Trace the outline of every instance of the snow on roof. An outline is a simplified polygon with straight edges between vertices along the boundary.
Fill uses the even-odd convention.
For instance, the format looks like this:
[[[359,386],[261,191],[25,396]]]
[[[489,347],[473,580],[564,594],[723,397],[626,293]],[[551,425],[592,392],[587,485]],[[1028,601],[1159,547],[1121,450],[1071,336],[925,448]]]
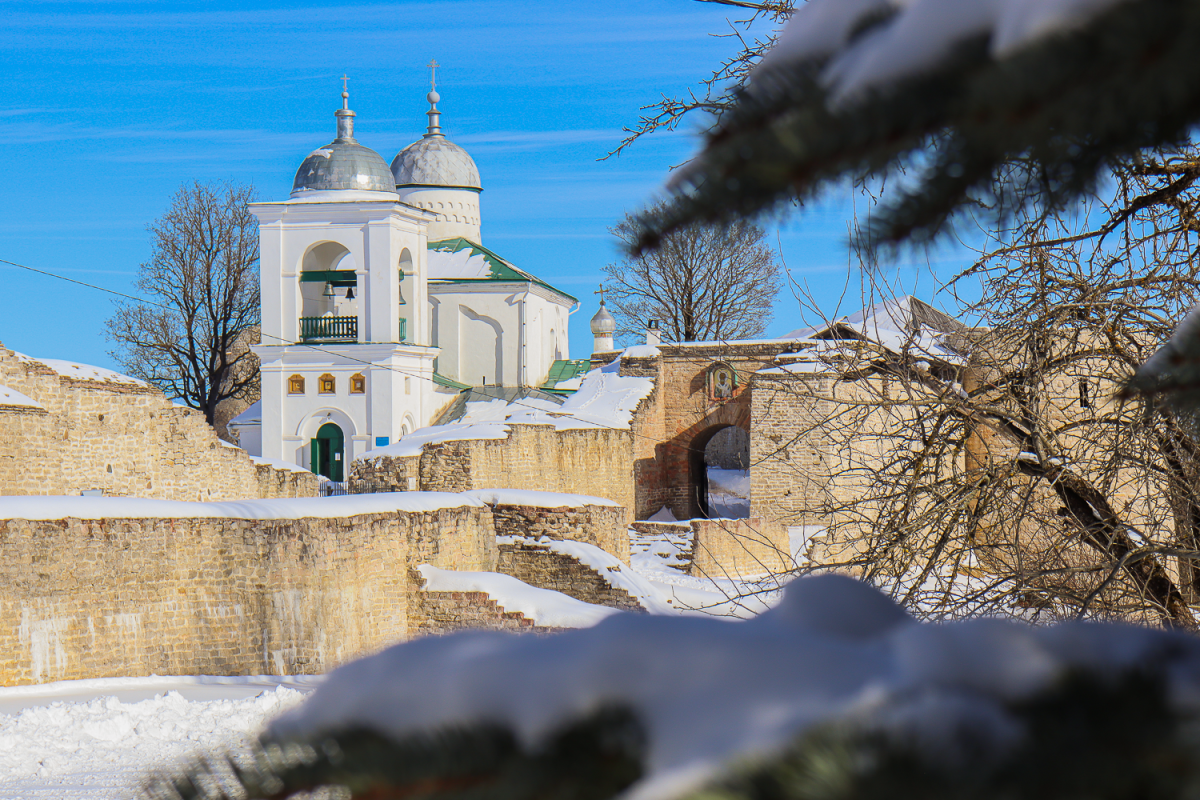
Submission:
[[[467,491],[462,494],[479,500],[488,505],[514,505],[545,508],[577,507],[586,505],[605,506],[619,506],[614,501],[601,497],[544,491],[536,491],[500,488]]]
[[[389,445],[366,451],[354,460],[362,460],[384,456],[397,457],[418,456],[424,444],[477,439],[506,439],[509,433],[508,423],[551,425],[559,430],[593,428],[629,429],[636,406],[653,391],[653,380],[617,375],[620,364],[619,358],[604,367],[588,372],[581,381],[579,389],[560,405],[530,397],[508,403],[501,400],[468,403],[468,416],[462,418],[479,421],[458,422],[419,429]]]
[[[20,407],[44,410],[43,406],[26,395],[8,387],[0,385],[0,407]]]
[[[784,335],[781,340],[800,340],[824,338],[839,328],[849,330],[896,353],[925,353],[945,361],[960,363],[964,356],[944,344],[946,335],[966,329],[961,323],[912,296],[903,296],[875,304],[864,310],[826,322],[821,325],[794,330]]]
[[[627,347],[623,350],[621,355],[631,358],[643,358],[656,357],[660,355],[660,351],[657,346],[646,344]]]
[[[558,592],[531,586],[511,576],[499,573],[446,570],[423,564],[416,567],[427,582],[423,589],[427,591],[452,592],[484,592],[507,612],[520,612],[539,626],[566,628],[589,627],[614,614],[619,613],[617,609],[586,603]]]
[[[461,237],[428,243],[428,276],[430,281],[452,281],[475,280],[534,282],[574,302],[574,298],[533,275],[518,268],[489,249]]]
[[[834,104],[936,69],[953,56],[957,48],[970,39],[987,37],[993,57],[1003,58],[1044,37],[1076,29],[1123,0],[1037,0],[1022,2],[961,2],[957,0],[813,0],[798,7],[782,31],[775,46],[763,57],[758,69],[767,71],[786,63],[826,61],[818,79],[828,88]],[[869,35],[854,39],[866,24],[885,18]]]
[[[278,737],[310,739],[363,726],[397,738],[482,723],[508,727],[531,749],[567,725],[606,706],[631,708],[644,728],[647,742],[646,776],[622,796],[631,800],[667,799],[696,788],[728,763],[773,753],[816,724],[844,719],[883,726],[897,735],[919,737],[924,751],[941,758],[967,757],[960,731],[971,730],[970,742],[1010,740],[1013,722],[1003,706],[1050,688],[1070,670],[1105,676],[1153,663],[1172,702],[1193,703],[1200,697],[1200,641],[1187,634],[1141,627],[1070,622],[1041,628],[992,618],[935,624],[917,623],[881,592],[848,577],[828,574],[794,580],[778,606],[746,621],[615,613],[594,627],[550,637],[516,637],[493,631],[422,638],[335,669],[302,706],[274,720],[269,730]]]
[[[262,404],[260,400],[253,403],[227,423],[227,427],[248,427],[262,424]]]
[[[48,367],[58,374],[71,380],[130,385],[153,388],[150,384],[138,379],[103,368],[65,360],[33,358],[18,353],[14,353],[18,358],[27,363],[39,363]]]
[[[633,414],[642,400],[649,396],[654,386],[652,379],[619,375],[620,357],[604,367],[588,371],[580,383],[579,389],[555,410],[544,412],[529,412],[511,415],[510,422],[536,424],[553,424],[559,430],[597,427],[629,430]]]
[[[343,518],[357,515],[402,512],[416,513],[463,507],[483,507],[483,502],[460,494],[440,492],[401,492],[341,496],[322,498],[299,498],[214,502],[192,502],[123,497],[89,497],[40,495],[0,497],[0,519],[49,520],[66,519],[134,519],[155,518],[174,519],[205,518],[256,519]]]

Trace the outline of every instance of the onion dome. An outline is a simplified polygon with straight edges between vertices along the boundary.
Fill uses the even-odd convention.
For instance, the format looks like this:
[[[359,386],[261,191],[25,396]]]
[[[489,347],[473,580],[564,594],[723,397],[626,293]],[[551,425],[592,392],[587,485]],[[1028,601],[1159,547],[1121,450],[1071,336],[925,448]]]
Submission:
[[[348,91],[342,91],[343,107],[334,113],[337,118],[337,138],[331,143],[312,152],[302,163],[295,176],[292,192],[294,198],[305,192],[345,190],[395,192],[395,183],[387,164],[378,153],[359,144],[353,137],[354,112],[348,108]]]
[[[605,301],[601,299],[599,311],[592,317],[590,325],[593,336],[600,336],[611,335],[616,330],[616,323],[615,319],[607,310],[605,306]]]
[[[482,190],[478,169],[473,159],[464,149],[447,140],[441,132],[439,111],[436,104],[440,101],[440,95],[434,90],[428,93],[427,99],[432,106],[427,113],[429,124],[425,135],[399,152],[392,161],[391,170],[396,188],[424,186],[472,189],[478,191]]]

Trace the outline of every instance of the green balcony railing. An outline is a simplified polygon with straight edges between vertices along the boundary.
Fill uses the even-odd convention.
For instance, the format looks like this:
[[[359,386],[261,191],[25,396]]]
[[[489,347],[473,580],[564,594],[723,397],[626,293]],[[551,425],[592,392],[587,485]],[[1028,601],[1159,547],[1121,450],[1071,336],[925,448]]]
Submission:
[[[339,317],[300,317],[300,336],[302,341],[320,340],[331,341],[357,341],[357,317],[351,316]]]

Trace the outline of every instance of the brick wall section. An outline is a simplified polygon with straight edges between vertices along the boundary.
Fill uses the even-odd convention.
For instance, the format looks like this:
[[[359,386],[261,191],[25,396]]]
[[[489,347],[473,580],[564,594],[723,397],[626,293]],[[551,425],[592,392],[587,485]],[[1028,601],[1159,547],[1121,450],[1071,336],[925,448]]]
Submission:
[[[271,497],[316,496],[318,485],[316,475],[256,466],[243,450],[223,445],[200,412],[174,405],[158,390],[147,386],[70,379],[37,362],[23,361],[0,345],[0,383],[31,397],[46,410],[0,408],[0,495],[78,494],[84,490],[103,490],[105,494],[191,501],[211,501]]]
[[[178,674],[299,674],[324,672],[345,661],[409,637],[410,568],[423,561],[444,568],[493,570],[496,556],[490,509],[470,507],[422,513],[371,514],[341,519],[257,520],[212,519],[0,520],[0,686],[119,675]]]
[[[532,586],[556,591],[587,603],[612,607],[645,614],[645,610],[635,598],[623,590],[612,586],[592,568],[567,555],[553,552],[547,547],[533,542],[523,542],[516,544],[500,544],[497,571],[514,577]]]
[[[553,540],[566,541],[578,541],[598,547],[628,565],[630,556],[629,538],[625,522],[625,509],[619,507],[591,505],[579,507],[548,508],[506,505],[497,505],[492,508],[497,536],[520,536],[526,538],[546,537]]]

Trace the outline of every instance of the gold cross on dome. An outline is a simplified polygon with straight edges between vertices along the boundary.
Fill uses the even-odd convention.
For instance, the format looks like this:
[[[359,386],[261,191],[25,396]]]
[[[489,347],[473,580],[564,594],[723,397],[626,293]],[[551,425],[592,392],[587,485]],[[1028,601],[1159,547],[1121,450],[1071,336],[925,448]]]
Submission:
[[[440,65],[434,60],[433,60],[427,65],[431,70],[431,91],[436,90],[436,70]]]
[[[599,285],[599,290],[593,293],[600,295],[600,300],[602,304],[604,301],[604,294],[606,290],[602,284]]]

